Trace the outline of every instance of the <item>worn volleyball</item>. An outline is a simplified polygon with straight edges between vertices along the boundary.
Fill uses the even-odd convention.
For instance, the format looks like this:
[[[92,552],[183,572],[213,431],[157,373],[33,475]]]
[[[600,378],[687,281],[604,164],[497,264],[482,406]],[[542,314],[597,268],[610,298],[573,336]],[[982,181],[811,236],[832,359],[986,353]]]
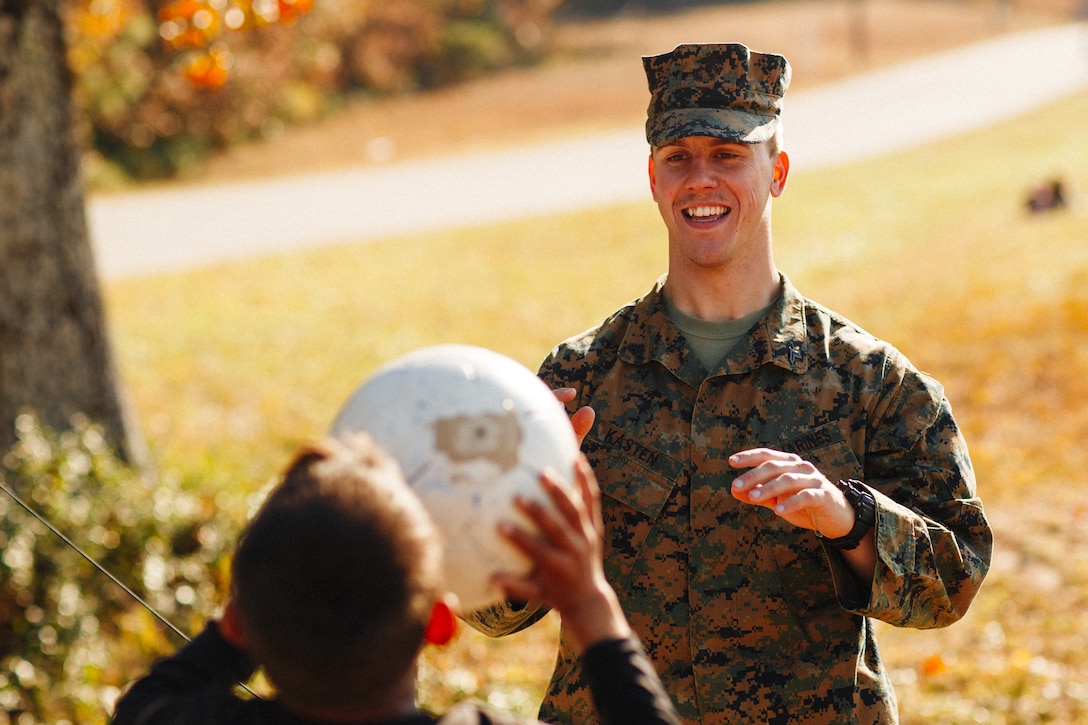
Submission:
[[[497,603],[504,595],[490,580],[495,571],[527,572],[529,560],[496,533],[499,521],[524,520],[512,505],[516,494],[546,500],[539,483],[541,472],[549,467],[569,486],[573,480],[578,444],[565,409],[545,383],[519,362],[489,349],[468,345],[444,344],[414,350],[381,366],[354,391],[337,415],[330,433],[335,436],[365,432],[398,462],[408,482],[424,504],[445,539],[445,586],[458,597],[464,613]]]

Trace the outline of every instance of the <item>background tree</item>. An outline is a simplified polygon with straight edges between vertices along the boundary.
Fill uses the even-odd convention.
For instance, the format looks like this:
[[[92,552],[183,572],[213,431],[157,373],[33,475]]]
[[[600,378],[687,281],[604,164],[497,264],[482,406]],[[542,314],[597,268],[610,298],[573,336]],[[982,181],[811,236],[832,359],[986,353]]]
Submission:
[[[101,424],[107,436],[124,458],[136,451],[120,398],[96,272],[88,237],[80,165],[81,150],[76,137],[62,8],[65,0],[0,0],[0,450],[6,450],[15,440],[15,420],[24,408],[32,408],[46,424],[63,430],[73,414],[82,413]]]
[[[449,84],[503,67],[538,60],[545,47],[543,29],[560,0],[401,0],[396,3],[361,3],[353,0],[0,0],[0,451],[14,443],[14,417],[29,406],[48,427],[63,429],[76,411],[101,424],[123,458],[140,457],[139,443],[120,397],[86,225],[81,166],[92,179],[165,177],[181,172],[212,151],[253,136],[275,134],[284,123],[312,119],[350,93],[398,93]]]

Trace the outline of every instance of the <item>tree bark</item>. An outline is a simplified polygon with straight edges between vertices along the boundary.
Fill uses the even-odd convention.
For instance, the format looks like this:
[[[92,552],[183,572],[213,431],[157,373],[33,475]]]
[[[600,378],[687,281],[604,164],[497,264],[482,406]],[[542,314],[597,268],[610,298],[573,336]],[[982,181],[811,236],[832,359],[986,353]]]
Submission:
[[[81,413],[102,426],[108,439],[120,456],[131,461],[135,454],[118,388],[99,285],[88,236],[74,111],[71,97],[72,77],[67,64],[62,8],[65,0],[0,0],[0,456],[15,441],[15,418],[26,409],[35,412],[43,423],[59,431],[69,428],[72,415]]]

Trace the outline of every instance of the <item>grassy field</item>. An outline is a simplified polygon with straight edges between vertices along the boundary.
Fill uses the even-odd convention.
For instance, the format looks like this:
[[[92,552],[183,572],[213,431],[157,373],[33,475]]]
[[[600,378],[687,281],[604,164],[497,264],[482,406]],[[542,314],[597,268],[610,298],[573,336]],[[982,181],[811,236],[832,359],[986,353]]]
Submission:
[[[794,174],[774,213],[778,263],[800,289],[893,343],[944,383],[970,444],[982,496],[996,529],[996,555],[988,582],[964,622],[933,632],[880,628],[880,641],[898,690],[903,723],[1076,723],[1088,721],[1088,497],[1081,461],[1088,435],[1088,140],[1088,92],[983,132],[834,170]],[[594,324],[624,301],[645,291],[665,268],[664,231],[653,205],[647,202],[465,230],[385,239],[188,272],[109,283],[106,294],[120,371],[160,470],[202,490],[222,491],[242,515],[245,495],[266,485],[299,442],[323,432],[350,391],[378,364],[415,347],[449,341],[486,345],[534,367],[555,342]],[[500,641],[465,632],[447,649],[428,653],[423,672],[423,699],[436,707],[467,695],[527,713],[535,711],[554,657],[556,623],[551,617],[529,631]],[[1072,204],[1067,210],[1035,217],[1024,212],[1027,190],[1056,175],[1065,179]]]

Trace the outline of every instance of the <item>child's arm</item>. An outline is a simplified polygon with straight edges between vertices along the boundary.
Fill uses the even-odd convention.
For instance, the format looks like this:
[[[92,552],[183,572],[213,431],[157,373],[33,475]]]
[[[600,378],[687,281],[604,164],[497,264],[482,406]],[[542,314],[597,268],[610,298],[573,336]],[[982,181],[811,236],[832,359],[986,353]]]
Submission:
[[[134,683],[117,702],[112,723],[118,725],[153,722],[168,725],[172,723],[212,722],[243,702],[231,693],[237,683],[246,681],[253,674],[254,666],[243,652],[230,644],[219,632],[219,622],[210,622],[200,634],[170,657],[156,663],[149,672]]]
[[[604,723],[679,723],[679,717],[663,686],[628,623],[614,591],[603,572],[599,491],[591,466],[582,455],[575,468],[577,490],[571,494],[549,474],[542,475],[542,485],[554,505],[553,510],[533,500],[518,500],[518,507],[537,528],[536,533],[511,523],[500,526],[501,533],[529,557],[535,566],[529,575],[498,574],[496,580],[509,598],[546,603],[559,612],[565,636],[569,636],[581,659],[600,717]]]
[[[524,576],[502,574],[496,577],[509,599],[536,602],[545,602],[560,613],[565,633],[570,636],[579,654],[599,640],[626,638],[631,631],[614,591],[605,578],[603,569],[598,485],[588,462],[581,456],[575,467],[576,491],[571,493],[559,484],[551,472],[541,476],[541,485],[555,506],[554,511],[536,500],[525,498],[516,501],[518,507],[539,530],[535,533],[509,522],[500,525],[500,533],[527,555],[534,564],[533,572]]]

